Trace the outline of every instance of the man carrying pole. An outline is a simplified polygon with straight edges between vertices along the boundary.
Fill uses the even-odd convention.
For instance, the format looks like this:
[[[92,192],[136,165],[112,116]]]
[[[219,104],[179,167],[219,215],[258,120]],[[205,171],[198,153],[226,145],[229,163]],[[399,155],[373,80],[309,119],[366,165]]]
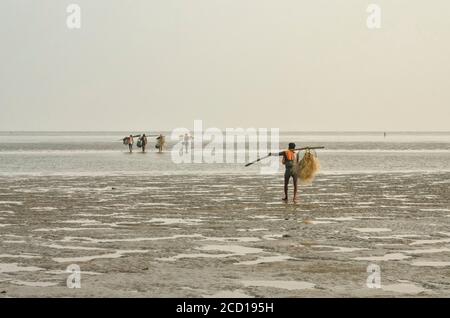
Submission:
[[[266,156],[257,159],[245,165],[247,167],[271,156],[283,156],[283,164],[285,165],[284,184],[284,195],[283,201],[288,201],[288,187],[290,178],[293,177],[294,189],[294,194],[293,201],[296,202],[297,200],[298,179],[308,182],[311,182],[319,168],[319,164],[316,157],[311,155],[310,150],[319,149],[323,149],[326,147],[320,146],[315,146],[313,147],[309,146],[301,148],[294,148],[296,147],[295,143],[289,143],[288,149],[277,153],[270,153]],[[306,149],[306,153],[304,157],[300,162],[298,159],[298,155],[295,151],[302,151]]]
[[[293,202],[297,202],[298,180],[298,170],[295,168],[298,162],[298,158],[294,148],[296,147],[295,143],[289,143],[288,150],[282,151],[278,153],[269,153],[269,156],[277,155],[283,157],[282,162],[285,166],[284,181],[284,197],[282,200],[288,202],[288,187],[291,176],[293,178],[294,190]]]

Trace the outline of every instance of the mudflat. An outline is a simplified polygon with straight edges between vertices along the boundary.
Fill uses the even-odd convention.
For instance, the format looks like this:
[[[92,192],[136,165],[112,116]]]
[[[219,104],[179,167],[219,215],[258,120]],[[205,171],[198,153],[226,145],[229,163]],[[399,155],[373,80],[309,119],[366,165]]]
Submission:
[[[297,204],[281,202],[282,184],[279,176],[228,174],[217,175],[103,176],[54,176],[0,177],[0,297],[302,297],[429,296],[450,297],[450,172],[439,173],[399,173],[333,174],[319,175],[313,185],[300,187],[300,200]],[[66,269],[71,264],[79,265],[81,272],[81,288],[69,289],[65,283],[70,274]],[[380,267],[381,288],[367,287],[368,267],[371,263]]]

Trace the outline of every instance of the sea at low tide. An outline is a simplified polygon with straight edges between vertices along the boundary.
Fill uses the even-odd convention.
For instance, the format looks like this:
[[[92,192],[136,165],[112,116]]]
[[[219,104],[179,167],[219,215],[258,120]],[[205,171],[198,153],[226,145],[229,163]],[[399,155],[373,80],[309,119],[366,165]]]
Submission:
[[[311,186],[300,186],[298,203],[282,202],[282,166],[272,175],[260,175],[261,163],[245,168],[243,163],[174,164],[170,150],[175,142],[169,142],[167,153],[156,153],[154,136],[150,139],[149,152],[129,154],[120,140],[127,132],[102,133],[0,133],[0,297],[111,297],[210,297],[300,297],[449,296],[450,240],[450,195],[448,189],[450,165],[450,133],[388,133],[385,138],[382,133],[282,133],[279,148],[294,140],[298,145],[325,146],[318,154],[323,169]],[[82,288],[72,289],[66,287],[67,265],[78,264],[82,271]],[[368,264],[381,266],[382,288],[369,288],[366,281]]]
[[[245,168],[243,163],[192,163],[174,164],[170,151],[174,144],[180,142],[170,140],[170,133],[165,133],[167,137],[167,151],[162,154],[157,153],[155,137],[149,138],[148,152],[143,154],[135,147],[135,152],[130,155],[126,146],[120,140],[130,132],[0,132],[0,176],[53,175],[93,176],[122,175],[211,174],[260,174],[260,164]],[[382,132],[321,132],[285,132],[280,134],[280,149],[286,148],[288,142],[296,142],[298,147],[309,146],[323,146],[327,148],[318,151],[323,174],[359,173],[414,172],[421,173],[450,171],[450,132],[423,132],[417,133],[405,132],[387,133],[386,137]]]

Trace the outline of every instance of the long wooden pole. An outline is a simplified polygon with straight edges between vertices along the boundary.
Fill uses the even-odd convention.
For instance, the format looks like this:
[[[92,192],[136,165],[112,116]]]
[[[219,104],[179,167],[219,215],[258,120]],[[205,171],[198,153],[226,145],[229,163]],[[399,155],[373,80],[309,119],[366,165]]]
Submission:
[[[262,160],[267,158],[271,156],[271,154],[266,155],[265,157],[259,158],[256,160],[252,162],[246,164],[245,167],[247,167]]]
[[[303,150],[316,149],[323,149],[326,147],[322,146],[312,146],[314,147],[308,146],[310,147],[307,147],[297,148],[293,150],[299,151]],[[271,156],[272,154],[273,153],[269,153],[269,154],[252,162],[246,164],[245,167],[247,167],[258,162]]]
[[[160,136],[156,134],[152,134],[150,135],[145,136],[148,137],[155,137]],[[140,135],[133,135],[133,138],[140,137],[142,136]],[[129,138],[130,137],[129,136],[125,137],[119,140],[122,141],[125,139]]]
[[[316,146],[312,147],[307,147],[299,148],[293,149],[297,151],[312,149],[323,149],[326,147],[322,146]]]

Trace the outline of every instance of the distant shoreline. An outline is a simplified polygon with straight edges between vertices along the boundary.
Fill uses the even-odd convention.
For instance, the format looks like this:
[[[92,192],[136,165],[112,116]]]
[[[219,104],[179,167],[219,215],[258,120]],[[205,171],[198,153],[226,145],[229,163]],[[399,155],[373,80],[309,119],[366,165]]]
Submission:
[[[21,134],[19,133],[28,134],[54,134],[61,133],[74,134],[78,133],[82,134],[103,133],[114,133],[127,134],[131,132],[146,132],[150,131],[152,132],[171,133],[172,130],[164,130],[150,129],[152,130],[144,129],[140,130],[136,129],[130,130],[110,130],[88,131],[66,130],[45,130],[39,131],[29,130],[31,131],[23,130],[0,130],[0,134]],[[395,135],[404,134],[450,134],[450,130],[446,131],[442,130],[430,131],[421,130],[415,131],[351,131],[296,131],[287,130],[283,131],[280,131],[280,134],[336,134],[344,135],[347,134],[381,134],[385,133],[389,135],[390,134],[397,134]]]

